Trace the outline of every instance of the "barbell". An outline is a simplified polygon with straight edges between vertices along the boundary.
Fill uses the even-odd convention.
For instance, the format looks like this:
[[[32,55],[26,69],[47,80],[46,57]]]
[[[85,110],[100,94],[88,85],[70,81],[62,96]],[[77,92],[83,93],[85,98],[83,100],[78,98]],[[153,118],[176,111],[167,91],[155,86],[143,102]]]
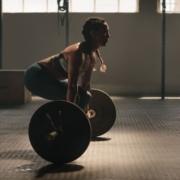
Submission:
[[[50,162],[58,164],[62,164],[67,163],[73,161],[82,155],[86,150],[90,143],[91,137],[99,136],[105,133],[110,130],[114,123],[116,118],[116,111],[115,106],[112,100],[108,94],[100,90],[96,89],[91,89],[92,99],[89,105],[89,117],[85,114],[83,110],[76,105],[70,102],[62,100],[58,101],[52,101],[45,104],[38,108],[33,115],[30,121],[28,133],[30,142],[32,146],[36,153],[44,159]]]

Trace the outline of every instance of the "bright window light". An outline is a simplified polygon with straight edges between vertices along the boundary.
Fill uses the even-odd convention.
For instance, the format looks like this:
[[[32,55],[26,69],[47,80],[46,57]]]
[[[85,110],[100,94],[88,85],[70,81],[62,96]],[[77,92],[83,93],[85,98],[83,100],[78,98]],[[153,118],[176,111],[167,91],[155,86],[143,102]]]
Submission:
[[[57,0],[48,0],[48,12],[58,12],[58,7]]]
[[[162,99],[161,97],[141,97],[137,99],[145,100],[149,100]],[[165,99],[173,99],[174,100],[175,99],[179,100],[180,98],[180,97],[165,97]]]
[[[118,0],[96,0],[96,7],[95,12],[118,12]]]
[[[72,0],[71,3],[71,12],[94,12],[94,0]]]
[[[132,13],[137,12],[137,8],[139,0],[69,0],[69,12],[105,12],[103,13],[110,12],[127,12]],[[39,12],[43,13],[48,12],[56,12],[58,11],[58,7],[57,0],[3,0],[3,12],[10,12],[17,13],[22,12],[20,13]],[[64,0],[60,0],[60,5],[62,6],[64,2]],[[175,4],[174,6],[173,4],[171,8],[174,8]]]
[[[180,13],[180,0],[166,0],[166,12],[169,13]],[[159,12],[162,12],[163,7],[162,9],[162,4],[163,0],[160,0]]]
[[[45,0],[24,0],[24,12],[47,12],[47,1]]]
[[[3,8],[2,6],[3,12],[11,12],[12,13],[16,12],[16,13],[24,11],[23,10],[23,5],[22,0],[21,1],[19,0],[5,0],[2,2]]]
[[[120,8],[119,12],[137,12],[137,0],[120,0],[120,2],[119,7],[120,5],[119,10]]]

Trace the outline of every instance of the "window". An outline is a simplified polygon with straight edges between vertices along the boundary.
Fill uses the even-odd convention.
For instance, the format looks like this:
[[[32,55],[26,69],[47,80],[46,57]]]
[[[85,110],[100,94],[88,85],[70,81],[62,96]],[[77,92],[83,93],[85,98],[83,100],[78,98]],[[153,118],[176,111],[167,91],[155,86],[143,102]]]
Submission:
[[[6,0],[1,2],[4,4],[2,4],[3,8],[2,6],[3,9],[3,12],[18,12],[16,13],[21,12],[23,12],[23,5],[22,0]]]
[[[48,5],[47,3],[48,8],[47,6],[48,11],[46,12],[57,12],[58,11],[57,0],[48,0]]]
[[[166,12],[169,13],[180,13],[180,0],[166,0]],[[158,1],[160,2],[158,10],[159,13],[161,13],[163,8],[162,9],[162,4],[163,0]]]
[[[137,12],[138,11],[137,6],[138,8],[137,3],[138,5],[137,1],[133,0],[125,0],[127,1],[123,0],[124,1],[121,0],[119,6],[120,9],[119,12]]]
[[[118,0],[105,0],[107,1],[101,0],[96,0],[95,8],[94,11],[97,12],[118,12]]]
[[[131,13],[138,12],[137,6],[138,4],[138,0],[69,0],[69,12],[119,12],[126,12]],[[3,11],[4,13],[8,12],[13,13],[18,13],[23,12],[21,13],[32,12],[56,12],[58,11],[57,0],[4,0],[3,3]],[[64,0],[61,0],[61,5],[63,1]]]
[[[45,3],[48,3],[44,0],[24,0],[24,12],[47,12],[47,4]]]
[[[70,1],[69,2],[70,8],[70,12],[93,12],[94,10],[94,0],[72,0]]]

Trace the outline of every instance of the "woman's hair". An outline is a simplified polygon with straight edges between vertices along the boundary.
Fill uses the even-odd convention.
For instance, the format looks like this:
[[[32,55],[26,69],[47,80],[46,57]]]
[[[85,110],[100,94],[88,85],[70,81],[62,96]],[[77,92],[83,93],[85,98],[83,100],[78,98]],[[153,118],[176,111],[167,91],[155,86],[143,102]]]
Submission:
[[[87,46],[88,52],[86,52],[90,55],[91,59],[92,59],[90,51],[90,44],[92,39],[91,32],[92,30],[99,31],[100,29],[101,28],[105,26],[104,23],[106,22],[105,19],[98,17],[90,17],[92,18],[88,18],[85,22],[84,26],[83,27],[82,33],[87,44]],[[96,51],[96,54],[100,62],[101,66],[100,65],[100,70],[101,72],[105,72],[106,70],[106,65],[105,65],[103,60],[100,54],[100,52],[98,48]]]

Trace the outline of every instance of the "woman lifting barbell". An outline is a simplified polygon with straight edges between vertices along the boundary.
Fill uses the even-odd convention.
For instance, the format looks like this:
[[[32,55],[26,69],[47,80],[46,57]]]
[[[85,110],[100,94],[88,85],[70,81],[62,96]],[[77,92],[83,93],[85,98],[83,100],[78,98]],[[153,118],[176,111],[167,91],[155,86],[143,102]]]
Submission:
[[[76,104],[87,113],[88,109],[88,105],[91,99],[90,88],[90,84],[91,74],[93,70],[96,60],[96,55],[100,61],[100,71],[105,72],[106,68],[104,64],[99,51],[99,47],[106,46],[107,42],[110,37],[109,31],[109,27],[107,23],[103,18],[97,17],[92,17],[87,19],[83,27],[82,33],[84,37],[85,41],[81,42],[71,45],[66,48],[60,53],[47,58],[35,63],[28,68],[25,74],[24,79],[25,85],[28,90],[34,94],[43,98],[50,100],[66,100]],[[78,86],[78,79],[81,75],[81,84],[82,85]]]

